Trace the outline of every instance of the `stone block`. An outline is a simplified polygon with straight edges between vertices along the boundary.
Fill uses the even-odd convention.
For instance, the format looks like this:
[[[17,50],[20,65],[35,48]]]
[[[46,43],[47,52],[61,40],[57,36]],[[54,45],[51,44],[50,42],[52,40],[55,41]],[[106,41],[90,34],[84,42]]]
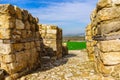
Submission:
[[[120,47],[119,49],[120,45],[120,40],[110,40],[108,41],[102,41],[98,42],[99,46],[100,46],[99,49],[104,52],[115,52],[120,51]]]
[[[12,45],[10,44],[2,44],[1,42],[0,47],[0,54],[11,54],[13,51]]]
[[[98,58],[95,64],[96,66],[96,71],[99,73],[101,73],[105,75],[106,76],[108,76],[110,74],[111,70],[107,69],[103,63],[102,64],[102,60],[101,62]]]
[[[92,40],[92,36],[86,36],[86,38],[85,36],[86,40]]]
[[[30,42],[30,46],[32,48],[30,49],[35,48],[35,42]]]
[[[109,8],[105,8],[101,10],[98,12],[96,17],[98,21],[97,22],[105,21],[106,20],[110,20],[116,18],[118,18],[120,16],[119,12],[120,14],[120,8],[118,7],[111,7]]]
[[[10,39],[11,37],[11,33],[10,29],[0,28],[0,39]]]
[[[99,0],[98,5],[97,3],[97,8],[100,9],[101,8],[108,7],[112,6],[112,0]]]
[[[91,45],[92,47],[91,42],[87,42],[86,45],[87,47],[91,47]]]
[[[25,27],[24,23],[20,20],[16,19],[16,29],[24,29]]]
[[[28,30],[26,32],[26,38],[31,38],[32,36],[32,31]]]
[[[46,28],[50,30],[51,29],[55,30],[59,28],[55,25],[47,25]]]
[[[120,52],[109,52],[107,53],[103,53],[103,59],[102,59],[104,64],[107,65],[113,65],[120,64]]]
[[[8,73],[9,70],[9,69],[6,63],[1,62],[1,67],[0,68],[6,71],[8,74],[9,72]]]
[[[0,62],[6,63],[10,63],[15,61],[15,55],[13,54],[6,55],[5,53],[5,55],[3,54],[1,55],[0,55],[2,58],[2,60]]]
[[[40,47],[40,41],[35,41],[35,46]]]
[[[0,13],[9,14],[13,14],[11,15],[15,14],[14,6],[13,6],[9,4],[4,4],[0,5]]]
[[[12,40],[20,42],[22,38],[21,39],[21,35],[11,35],[11,40]]]
[[[47,33],[48,34],[57,34],[57,30],[49,30],[48,28]]]
[[[28,65],[31,63],[31,57],[32,59],[31,54],[31,50],[29,49],[27,50],[24,51],[24,52],[27,58],[26,57],[26,61]]]
[[[39,55],[36,49],[37,48],[33,48],[32,50],[31,48],[31,60],[30,58],[31,62],[30,64],[32,65],[32,66],[38,62],[38,59]]]
[[[14,28],[15,26],[15,18],[12,17],[7,15],[0,15],[0,28]]]
[[[91,30],[87,30],[89,31],[86,31],[86,35],[88,36],[92,36]]]
[[[94,47],[93,46],[89,47],[87,45],[87,50],[88,54],[93,54],[94,52]]]
[[[11,30],[11,35],[19,35],[24,34],[20,31],[22,30],[18,30],[15,29]]]
[[[57,35],[55,34],[46,34],[45,38],[48,39],[56,39],[57,37]]]
[[[111,0],[113,4],[118,5],[120,5],[120,0]]]
[[[110,33],[116,32],[120,29],[119,25],[120,27],[120,21],[110,21],[112,22],[105,22],[107,23],[103,22],[105,23],[101,24],[99,28],[100,28],[100,31],[101,35],[109,34]]]
[[[26,30],[23,30],[21,31],[22,35],[21,33],[21,38],[26,38],[27,32]]]
[[[26,20],[25,25],[25,29],[30,30],[30,26],[31,26],[28,20],[27,22]]]
[[[22,10],[16,6],[14,6],[15,11],[17,18],[22,20]]]
[[[17,60],[13,63],[8,64],[8,65],[10,72],[11,73],[15,73],[22,70],[23,69],[27,68],[28,62],[28,61],[30,58],[27,54],[28,53],[26,53],[22,51],[20,52],[15,53],[16,59]],[[28,59],[28,58],[29,58],[29,59]]]
[[[26,50],[31,48],[31,43],[30,42],[26,42],[25,44],[24,42],[24,46]]]
[[[24,48],[24,44],[22,43],[17,43],[13,44],[13,49],[16,51],[22,51]]]
[[[23,9],[22,10],[22,17],[24,21],[28,20],[28,11]]]

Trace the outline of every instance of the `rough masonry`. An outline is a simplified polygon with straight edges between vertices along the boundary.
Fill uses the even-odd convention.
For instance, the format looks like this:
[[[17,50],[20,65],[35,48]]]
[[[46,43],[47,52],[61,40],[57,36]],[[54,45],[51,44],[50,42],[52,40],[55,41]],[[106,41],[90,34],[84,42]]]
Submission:
[[[88,54],[90,61],[94,61],[95,58],[94,53],[94,47],[93,47],[96,43],[96,41],[92,39],[93,34],[92,33],[92,28],[90,23],[86,28],[86,45]]]
[[[58,26],[52,25],[50,25],[40,24],[39,27],[40,34],[43,40],[43,45],[44,43],[43,47],[44,45],[44,49],[41,55],[44,56],[49,55],[52,59],[52,57],[56,57],[56,59],[59,58],[63,57],[62,56],[61,52],[62,54],[62,29],[58,28]]]
[[[93,51],[95,59],[94,59],[96,63],[95,62],[96,66],[98,72],[103,74],[104,77],[112,77],[116,80],[119,80],[120,78],[120,0],[99,0],[99,1],[96,8],[93,12],[91,16],[91,21],[90,25],[86,28],[86,37],[89,37],[88,35],[90,34],[90,38],[87,39],[88,43],[87,41],[88,44],[91,40],[90,44],[91,43],[93,42],[95,44],[91,45],[89,44],[87,45],[87,49]],[[89,46],[93,47],[95,49],[88,49],[90,48]],[[92,54],[90,53],[92,52],[88,51],[89,54]],[[95,40],[95,43],[94,42]]]
[[[27,73],[41,65],[41,57],[44,56],[56,57],[56,59],[61,58],[62,56],[62,48],[63,50],[62,43],[62,29],[58,28],[57,26],[49,25],[39,25],[38,22],[39,22],[38,18],[33,17],[30,13],[26,10],[21,9],[15,6],[13,6],[9,4],[3,4],[1,5],[0,6],[0,69],[1,69],[5,70],[5,74],[6,80],[10,78],[13,80]]]

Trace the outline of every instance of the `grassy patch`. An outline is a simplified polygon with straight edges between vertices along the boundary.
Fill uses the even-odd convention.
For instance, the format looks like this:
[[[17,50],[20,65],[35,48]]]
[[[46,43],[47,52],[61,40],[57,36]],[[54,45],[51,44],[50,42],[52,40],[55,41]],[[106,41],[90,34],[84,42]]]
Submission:
[[[86,42],[67,42],[67,46],[69,50],[77,50],[86,49]]]

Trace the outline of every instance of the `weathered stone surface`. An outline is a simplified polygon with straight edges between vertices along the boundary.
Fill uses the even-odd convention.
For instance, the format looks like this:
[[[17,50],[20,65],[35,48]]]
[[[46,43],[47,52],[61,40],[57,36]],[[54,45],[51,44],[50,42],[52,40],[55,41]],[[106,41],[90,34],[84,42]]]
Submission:
[[[90,23],[86,28],[86,37],[85,37],[87,42],[86,43],[87,50],[89,58],[91,61],[94,61],[94,54],[93,56],[94,52],[94,47],[93,47],[96,43],[93,39],[92,41],[93,34],[91,33],[93,33],[92,29],[92,25]],[[94,18],[95,13],[94,15],[93,13],[91,18],[93,18],[91,20],[95,19]]]
[[[120,47],[119,49],[120,45],[120,40],[110,40],[108,41],[101,41],[98,43],[100,46],[100,48],[99,49],[104,52],[113,52],[120,51]]]
[[[14,62],[15,60],[15,55],[13,54],[5,55],[7,54],[3,55],[5,54],[1,55],[0,55],[2,58],[1,62],[8,63]]]
[[[103,35],[108,34],[113,32],[117,32],[120,28],[119,25],[120,27],[120,21],[114,21],[110,22],[101,24],[99,28],[100,28],[100,32],[102,36]]]
[[[119,5],[120,4],[120,0],[112,0],[112,3],[116,5]]]
[[[7,4],[8,5],[2,5],[1,3],[0,8],[0,69],[3,69],[7,72],[5,80],[15,80],[19,77],[26,74],[27,73],[33,69],[34,69],[39,66],[40,66],[41,62],[41,56],[44,55],[50,56],[50,58],[55,57],[57,59],[62,57],[62,29],[58,28],[57,26],[51,25],[38,25],[38,22],[39,20],[31,15],[28,11],[18,8],[18,7]]]
[[[37,67],[40,59],[38,58],[40,58],[39,54],[36,49],[38,48],[35,45],[36,39],[38,40],[37,45],[37,46],[41,44],[39,43],[40,37],[36,36],[36,32],[38,32],[37,25],[38,24],[34,18],[25,10],[21,10],[21,9],[15,6],[9,5],[9,4],[7,5],[0,5],[0,40],[0,68],[5,70],[9,76],[11,76],[16,73],[18,72],[19,73],[24,72],[24,71],[26,68],[28,72],[29,71],[34,68]],[[41,47],[39,50],[40,51]]]
[[[99,1],[96,8],[93,12],[91,16],[91,22],[86,29],[86,33],[87,47],[88,55],[90,55],[90,53],[94,53],[95,60],[96,64],[96,70],[97,72],[102,74],[103,76],[108,77],[108,76],[111,78],[104,78],[105,80],[109,79],[118,80],[120,79],[119,73],[116,72],[115,67],[119,65],[120,61],[120,51],[119,46],[120,48],[120,42],[119,38],[120,34],[120,21],[119,23],[120,17],[120,0],[99,0]],[[91,43],[95,41],[95,43],[93,44]],[[90,32],[92,33],[90,36]],[[114,73],[115,72],[117,73]],[[112,75],[114,76],[111,76]]]
[[[47,30],[47,33],[50,34],[57,34],[57,31],[55,30]]]
[[[4,5],[0,5],[0,13],[11,14],[15,14],[15,11],[13,6],[9,4],[2,4]]]
[[[98,21],[96,22],[106,21],[104,20],[109,20],[120,17],[120,13],[119,15],[120,11],[120,8],[118,7],[111,7],[109,8],[105,8],[101,10],[97,13],[97,17],[96,17]]]
[[[104,64],[107,65],[115,65],[120,63],[120,52],[106,52],[108,53],[103,53],[103,58],[102,59]]]
[[[25,28],[29,30],[30,28],[30,24],[27,20],[25,23]]]
[[[24,29],[24,27],[25,27],[23,22],[20,20],[16,19],[16,29]]]
[[[12,48],[11,44],[2,44],[1,42],[0,47],[0,54],[11,54],[12,52]]]
[[[14,28],[15,26],[15,19],[10,16],[9,16],[5,14],[4,15],[0,15],[0,28]]]
[[[31,48],[30,44],[31,46],[30,42],[28,42],[24,44],[24,46],[26,50]]]
[[[110,0],[99,0],[98,4],[97,5],[98,8],[102,8],[112,6],[112,1]]]
[[[9,29],[1,28],[0,31],[0,39],[10,39],[11,36],[10,35],[11,33]]]
[[[60,58],[61,56],[62,58],[62,30],[56,26],[55,25],[51,25],[39,24],[39,33],[40,33],[43,40],[43,42],[45,46],[44,47],[47,52],[47,55],[46,56],[50,55],[48,56],[52,57],[56,56]],[[44,55],[45,55],[45,53],[41,54]]]
[[[16,6],[14,7],[15,9],[16,15],[18,19],[22,19],[22,10]]]

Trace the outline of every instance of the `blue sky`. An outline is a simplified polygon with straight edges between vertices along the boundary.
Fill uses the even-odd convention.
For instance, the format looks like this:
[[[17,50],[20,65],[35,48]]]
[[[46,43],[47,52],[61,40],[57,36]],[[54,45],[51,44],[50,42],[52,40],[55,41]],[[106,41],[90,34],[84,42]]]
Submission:
[[[90,21],[90,15],[92,11],[96,6],[96,4],[98,0],[0,0],[0,4],[4,4],[9,3],[15,5],[16,5],[21,8],[28,10],[34,17],[38,17],[40,22],[38,23],[47,24],[53,24],[58,25],[61,29],[62,27],[63,31],[64,35],[69,34],[71,34],[84,33],[85,28]]]

